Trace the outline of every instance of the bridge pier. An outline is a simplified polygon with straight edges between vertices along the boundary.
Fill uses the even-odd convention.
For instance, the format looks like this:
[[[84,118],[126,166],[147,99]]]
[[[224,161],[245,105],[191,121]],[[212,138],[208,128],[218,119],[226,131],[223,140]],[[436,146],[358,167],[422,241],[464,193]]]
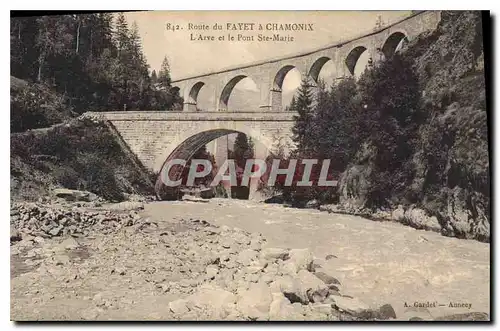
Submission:
[[[250,179],[249,188],[249,195],[248,199],[258,201],[263,200],[264,197],[263,197],[262,193],[258,190],[260,182],[260,178],[252,178]],[[262,144],[259,143],[254,145],[254,158],[256,159],[265,160],[268,155],[269,155],[269,151],[267,147]]]
[[[228,158],[229,139],[229,135],[225,135],[215,140],[215,160],[217,168],[217,170],[225,163]],[[231,197],[231,185],[229,184],[224,183],[224,187],[228,196],[229,200]]]
[[[183,106],[183,111],[188,112],[196,112],[197,110],[197,105],[196,103],[186,102],[185,102]]]

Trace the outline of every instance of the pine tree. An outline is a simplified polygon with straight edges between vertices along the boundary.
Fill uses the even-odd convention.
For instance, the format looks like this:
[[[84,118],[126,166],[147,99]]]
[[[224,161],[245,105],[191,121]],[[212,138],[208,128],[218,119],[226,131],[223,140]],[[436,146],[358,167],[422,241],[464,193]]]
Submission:
[[[115,38],[115,42],[117,46],[118,52],[120,53],[129,49],[129,31],[127,22],[123,13],[119,13],[116,20],[115,27],[115,33],[114,31]]]
[[[237,166],[244,168],[247,160],[253,158],[254,153],[253,148],[253,144],[250,138],[248,138],[245,134],[241,132],[237,134],[234,145],[233,155]]]
[[[293,95],[289,106],[287,108],[288,111],[296,111],[297,109],[297,102],[295,96],[296,95]]]
[[[165,56],[162,62],[162,63],[158,76],[158,81],[161,85],[165,87],[170,86],[171,83],[170,68],[169,62],[167,57]]]
[[[152,84],[156,84],[158,80],[158,78],[155,70],[153,69],[152,73],[151,74],[151,80]]]
[[[311,132],[310,128],[312,119],[312,105],[313,101],[311,88],[308,82],[307,78],[303,78],[298,91],[295,109],[299,114],[293,117],[295,122],[292,130],[294,143],[296,143],[299,151],[307,151],[314,143],[311,139]]]

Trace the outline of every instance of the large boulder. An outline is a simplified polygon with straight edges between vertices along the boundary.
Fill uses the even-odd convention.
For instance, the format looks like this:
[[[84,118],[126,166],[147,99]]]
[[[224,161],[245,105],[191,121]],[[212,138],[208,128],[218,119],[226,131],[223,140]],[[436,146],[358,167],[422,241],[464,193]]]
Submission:
[[[189,296],[185,299],[187,307],[191,310],[195,310],[204,315],[204,316],[208,316],[212,319],[224,319],[234,311],[236,300],[237,299],[236,295],[219,287],[211,285],[203,285],[198,288],[196,292]]]
[[[169,308],[171,312],[179,316],[180,317],[185,314],[189,312],[189,308],[187,306],[187,300],[179,299],[169,303]]]
[[[262,282],[256,283],[251,283],[249,289],[239,294],[239,299],[236,306],[239,312],[244,316],[252,320],[264,320],[269,318],[270,305],[273,299],[270,287],[266,283]]]
[[[480,193],[467,190],[459,187],[455,187],[447,193],[447,203],[446,210],[443,212],[444,218],[447,222],[445,231],[447,234],[464,238],[472,238],[484,241],[489,241],[490,235],[490,220],[488,199]]]
[[[321,280],[313,274],[305,270],[300,270],[297,274],[300,286],[300,291],[306,295],[308,302],[315,302],[313,303],[322,302],[325,300],[329,293],[329,289],[327,285]]]
[[[292,303],[298,302],[300,303],[307,304],[309,300],[308,299],[307,294],[303,291],[299,280],[291,275],[284,275],[276,278],[271,284],[271,289],[273,293],[277,292],[281,293]]]
[[[334,304],[337,308],[338,310],[354,315],[358,315],[366,311],[370,308],[369,306],[358,299],[344,296],[335,296],[334,299]]]
[[[299,320],[303,320],[303,315],[298,312],[298,311],[284,295],[280,293],[272,293],[272,301],[270,305],[269,316],[269,320],[284,321]]]
[[[340,282],[334,277],[328,274],[323,271],[318,271],[314,273],[314,275],[328,285],[332,284],[333,285],[340,285]]]
[[[64,199],[67,201],[79,201],[90,202],[98,199],[98,196],[93,193],[86,191],[73,190],[64,188],[57,188],[53,190],[53,193],[56,197]]]
[[[309,249],[291,249],[289,252],[289,259],[282,264],[280,269],[283,274],[289,274],[293,275],[301,270],[314,271],[314,267],[313,260],[314,262],[314,257],[312,253]]]
[[[250,249],[245,249],[240,252],[237,256],[236,261],[240,264],[244,266],[249,266],[252,262],[253,261],[257,259],[258,255],[257,251]]]
[[[266,248],[262,250],[260,254],[263,259],[270,260],[274,260],[278,259],[285,260],[289,258],[289,251],[288,249],[280,248]]]
[[[396,209],[392,211],[391,215],[394,220],[401,223],[408,225],[417,229],[421,229],[437,231],[441,231],[441,226],[436,216],[430,216],[425,210],[418,208],[414,207],[408,208],[406,211],[400,204]]]

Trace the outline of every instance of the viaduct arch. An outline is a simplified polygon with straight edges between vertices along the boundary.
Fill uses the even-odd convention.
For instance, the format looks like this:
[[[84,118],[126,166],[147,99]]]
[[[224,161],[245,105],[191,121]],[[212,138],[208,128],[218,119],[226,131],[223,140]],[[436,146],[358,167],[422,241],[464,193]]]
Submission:
[[[254,111],[278,112],[283,110],[281,103],[282,86],[284,78],[289,71],[295,68],[299,71],[302,77],[307,77],[313,86],[317,81],[322,68],[330,59],[334,64],[335,70],[334,74],[336,79],[353,76],[356,65],[362,54],[367,52],[374,63],[389,57],[395,53],[400,45],[410,41],[418,35],[423,32],[435,29],[440,19],[440,11],[422,11],[378,30],[346,41],[341,41],[335,44],[298,54],[225,69],[176,80],[172,82],[173,86],[178,87],[184,100],[183,112],[197,111],[197,97],[201,88],[207,88],[214,97],[213,104],[206,110],[211,112],[222,111],[228,111],[228,101],[235,85],[246,77],[251,77],[260,90],[260,100],[259,105],[255,105]]]

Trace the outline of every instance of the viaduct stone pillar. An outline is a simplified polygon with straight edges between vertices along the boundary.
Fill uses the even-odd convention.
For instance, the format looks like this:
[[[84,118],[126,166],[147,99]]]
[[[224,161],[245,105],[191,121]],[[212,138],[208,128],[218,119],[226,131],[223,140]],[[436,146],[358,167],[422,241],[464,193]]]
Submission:
[[[196,103],[188,102],[184,102],[183,109],[183,111],[188,112],[196,112],[197,110],[197,105]]]
[[[229,135],[225,135],[225,136],[219,138],[215,140],[215,160],[217,168],[217,172],[220,168],[228,158],[228,149],[229,145],[228,141],[229,139]],[[223,185],[228,195],[228,198],[231,198],[231,187],[230,183],[228,183]]]

